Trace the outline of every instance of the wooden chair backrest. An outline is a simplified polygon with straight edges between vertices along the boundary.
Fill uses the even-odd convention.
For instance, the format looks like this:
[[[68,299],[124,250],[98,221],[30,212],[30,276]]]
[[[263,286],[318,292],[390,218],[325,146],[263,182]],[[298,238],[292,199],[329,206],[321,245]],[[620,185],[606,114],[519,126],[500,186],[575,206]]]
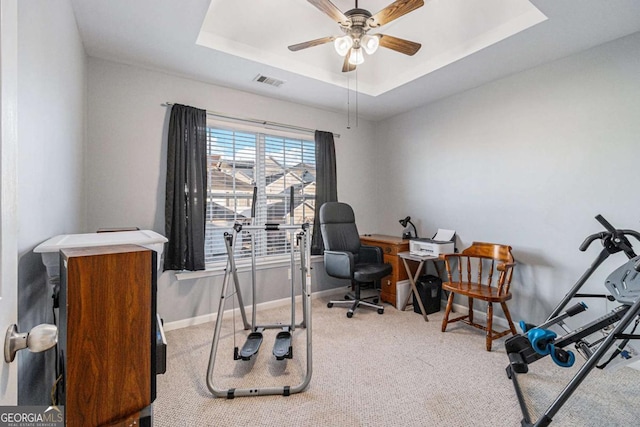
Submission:
[[[489,286],[495,286],[499,295],[505,295],[509,293],[510,285],[513,273],[514,259],[511,252],[511,247],[507,245],[479,242],[473,242],[471,246],[462,251],[462,253],[445,255],[446,267],[448,276],[450,282],[456,282],[454,278],[457,274],[458,282],[465,281],[469,283],[482,284]],[[455,270],[451,268],[451,260],[457,259],[457,265]]]

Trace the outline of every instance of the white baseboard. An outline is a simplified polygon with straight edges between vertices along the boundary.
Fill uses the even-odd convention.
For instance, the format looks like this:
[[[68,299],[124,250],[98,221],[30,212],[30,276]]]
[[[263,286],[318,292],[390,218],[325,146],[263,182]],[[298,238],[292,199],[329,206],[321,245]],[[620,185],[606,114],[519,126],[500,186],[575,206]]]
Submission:
[[[171,322],[164,323],[163,328],[166,331],[170,331],[209,322],[215,321],[217,316],[217,312],[207,314]],[[261,310],[285,306],[290,304],[290,298],[282,298],[284,299],[275,300],[257,304],[257,308]],[[312,293],[312,299],[320,297],[330,296],[336,294],[342,294],[346,291],[343,286]],[[508,324],[505,318],[494,315],[494,324],[507,328]],[[463,313],[467,311],[467,307],[459,304],[454,304],[454,311],[457,313]],[[477,319],[486,319],[486,313],[481,311],[474,310],[474,317]],[[230,315],[234,309],[229,309],[224,312]],[[247,306],[244,310],[250,311],[251,307]],[[301,298],[299,295],[295,298],[299,302]],[[239,314],[239,308],[235,308],[236,314]],[[446,301],[444,299],[441,304],[446,305]]]
[[[217,316],[217,312],[203,315],[166,323],[163,324],[163,329],[166,331],[174,330],[205,323],[215,321]],[[289,298],[284,298],[279,300],[275,300],[257,304],[257,309],[263,310],[266,309],[280,307],[290,305],[291,299]],[[342,287],[335,288],[312,293],[312,299],[323,297],[339,293],[344,293],[344,288]],[[225,311],[225,313],[230,315],[234,310],[230,309]],[[297,303],[301,301],[301,297],[299,294],[296,298]],[[252,307],[248,306],[244,310],[250,311]],[[235,308],[236,314],[239,314],[239,308]]]

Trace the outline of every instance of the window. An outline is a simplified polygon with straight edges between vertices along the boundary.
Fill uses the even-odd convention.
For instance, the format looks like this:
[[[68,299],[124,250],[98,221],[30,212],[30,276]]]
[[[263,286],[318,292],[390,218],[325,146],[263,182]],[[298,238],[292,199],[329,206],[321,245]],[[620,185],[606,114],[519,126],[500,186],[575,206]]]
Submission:
[[[226,250],[223,238],[224,232],[229,231],[235,222],[247,225],[252,224],[252,206],[254,187],[258,189],[253,225],[262,225],[269,223],[290,224],[290,194],[293,187],[293,223],[313,222],[315,206],[315,142],[310,140],[214,127],[207,127],[208,185],[205,248],[205,259],[207,263],[226,260]],[[290,251],[290,233],[283,231],[260,231],[255,232],[256,256],[263,257],[283,255]],[[242,248],[236,248],[236,257],[250,257],[250,242],[247,233],[243,231],[243,236],[236,243],[241,242]]]

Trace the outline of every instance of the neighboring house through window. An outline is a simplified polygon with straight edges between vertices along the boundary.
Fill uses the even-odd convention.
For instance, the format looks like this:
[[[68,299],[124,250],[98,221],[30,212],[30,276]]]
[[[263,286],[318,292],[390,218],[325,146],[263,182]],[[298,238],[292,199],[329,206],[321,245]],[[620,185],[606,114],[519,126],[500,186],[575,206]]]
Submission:
[[[207,128],[207,160],[208,176],[205,257],[207,263],[226,260],[226,251],[223,236],[237,222],[247,225],[263,225],[268,223],[289,224],[312,223],[315,209],[315,145],[313,138],[305,139],[295,136],[286,136],[213,126]],[[288,231],[255,231],[256,257],[278,256],[289,253],[291,244]],[[236,249],[236,257],[245,257],[250,255],[249,237],[243,231],[243,236],[237,240],[242,246]],[[254,220],[251,218],[254,187],[258,189]],[[291,219],[289,203],[293,203],[293,217]],[[290,202],[291,186],[295,198]]]

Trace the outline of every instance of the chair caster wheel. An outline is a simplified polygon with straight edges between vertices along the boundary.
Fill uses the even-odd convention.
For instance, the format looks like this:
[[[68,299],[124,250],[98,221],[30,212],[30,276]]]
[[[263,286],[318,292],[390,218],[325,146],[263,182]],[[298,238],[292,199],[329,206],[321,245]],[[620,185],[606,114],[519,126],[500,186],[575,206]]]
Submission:
[[[382,314],[384,313],[384,309],[379,309],[377,310],[378,314]]]
[[[380,299],[376,298],[374,300],[373,298],[373,303],[376,304],[378,304],[379,300]]]
[[[345,295],[344,298],[346,300],[350,300],[350,299],[349,295]]]
[[[327,307],[330,308],[334,307],[333,306],[333,303],[329,302],[328,304],[327,302]]]
[[[353,312],[347,312],[347,314],[346,314],[348,318],[352,318],[353,316]]]

